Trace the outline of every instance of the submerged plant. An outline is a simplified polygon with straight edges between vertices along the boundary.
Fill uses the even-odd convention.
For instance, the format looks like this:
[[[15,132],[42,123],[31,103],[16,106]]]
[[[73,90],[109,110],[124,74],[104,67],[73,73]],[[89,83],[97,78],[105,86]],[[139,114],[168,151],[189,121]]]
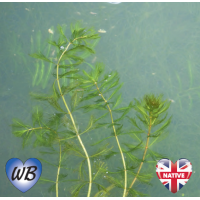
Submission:
[[[150,149],[149,148],[158,138],[161,134],[163,134],[164,129],[169,125],[171,121],[171,116],[170,118],[166,120],[167,114],[162,118],[161,117],[162,114],[166,112],[170,105],[170,102],[167,103],[168,100],[162,101],[162,95],[157,96],[157,97],[153,94],[148,94],[150,95],[145,95],[141,101],[139,101],[135,99],[135,104],[134,108],[137,112],[138,113],[137,117],[145,129],[141,128],[141,127],[138,123],[137,124],[135,119],[131,118],[129,118],[133,125],[141,132],[146,134],[146,142],[145,146],[143,145],[144,152],[141,160],[136,174],[134,174],[134,178],[132,182],[131,183],[129,188],[132,188],[136,180],[139,179],[139,175],[143,165],[147,160],[148,157],[152,157],[154,161],[155,160],[159,158],[163,158],[163,156],[158,154],[159,153],[154,152]],[[160,126],[157,130],[153,127],[159,126],[160,124]],[[141,144],[142,141],[136,136]],[[151,144],[150,142],[150,138],[152,138]]]
[[[54,46],[57,50],[57,63],[40,52],[31,54],[32,57],[51,63],[55,66],[54,80],[51,94],[39,94],[31,93],[32,97],[38,100],[47,102],[51,105],[48,110],[48,115],[44,113],[42,108],[36,107],[33,112],[32,117],[32,125],[27,125],[14,118],[12,126],[14,135],[23,138],[23,147],[32,143],[34,147],[41,147],[41,155],[45,154],[53,156],[57,156],[57,164],[51,159],[40,157],[41,161],[57,168],[57,173],[54,181],[52,177],[41,177],[39,181],[51,184],[49,191],[55,191],[58,197],[62,187],[66,190],[62,183],[70,182],[70,187],[68,192],[73,196],[109,196],[111,190],[119,188],[113,196],[140,196],[145,195],[132,187],[137,180],[149,184],[151,176],[147,174],[140,173],[143,164],[150,156],[155,160],[163,156],[149,149],[150,146],[163,134],[163,130],[170,124],[170,118],[166,121],[167,113],[163,118],[159,117],[169,108],[170,103],[162,100],[162,96],[157,97],[153,94],[145,95],[142,101],[135,100],[135,105],[132,101],[126,107],[119,107],[122,95],[119,92],[123,84],[119,84],[119,76],[117,72],[106,73],[105,67],[102,63],[98,63],[94,66],[84,60],[90,54],[95,53],[93,49],[94,43],[99,40],[99,35],[92,29],[81,28],[79,23],[71,26],[71,38],[66,37],[61,26],[57,26],[60,35],[58,41],[49,41],[49,44]],[[119,164],[120,166],[118,170],[113,170],[117,166],[113,166],[113,162],[119,159],[121,160]],[[133,108],[137,112],[136,119],[131,117]],[[127,126],[129,120],[135,128],[130,127],[125,129],[123,125]],[[92,137],[89,135],[93,135],[94,142],[91,144]],[[67,78],[69,84],[64,83]],[[153,127],[159,126],[157,130]],[[145,139],[143,133],[147,135]],[[131,139],[131,143],[127,143]],[[135,121],[138,119],[139,123]]]

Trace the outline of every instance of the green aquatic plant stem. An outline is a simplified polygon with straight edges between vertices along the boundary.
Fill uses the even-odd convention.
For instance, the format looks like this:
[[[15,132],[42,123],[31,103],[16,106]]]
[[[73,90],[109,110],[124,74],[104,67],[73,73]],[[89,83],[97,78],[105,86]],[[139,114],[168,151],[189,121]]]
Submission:
[[[85,37],[81,37],[79,38],[75,38],[71,43],[70,41],[66,48],[61,55],[58,61],[57,66],[57,82],[60,93],[61,96],[64,104],[67,110],[69,115],[70,115],[70,118],[75,129],[76,134],[80,144],[85,154],[87,161],[88,165],[89,177],[89,185],[87,197],[90,197],[92,184],[92,173],[90,159],[86,149],[83,143],[79,134],[73,117],[67,104],[63,94],[61,88],[59,80],[59,64],[61,59],[65,53],[68,49],[69,47],[74,41]]]
[[[56,197],[58,197],[58,184],[60,171],[61,161],[61,153],[62,151],[60,141],[59,139],[59,151],[60,149],[59,158],[59,164],[57,172],[56,185]],[[31,128],[27,130],[29,131],[27,132],[36,130],[41,129],[48,129],[54,131],[57,135],[57,132],[47,127],[44,127],[40,126],[42,127]]]
[[[132,187],[137,179],[138,176],[142,168],[146,155],[148,148],[150,134],[153,123],[152,122],[152,116],[150,111],[149,116],[150,121],[149,119],[149,125],[148,130],[147,139],[146,143],[145,148],[142,159],[142,162],[141,162],[135,177],[132,182],[129,188],[129,189],[132,188]],[[129,190],[127,190],[126,197],[128,194]],[[155,123],[155,120],[154,121]]]
[[[97,82],[94,82],[94,83],[96,87],[96,88],[104,101],[107,105],[108,110],[110,114],[111,120],[113,125],[112,125],[115,136],[117,143],[121,156],[124,169],[124,188],[123,197],[125,197],[127,188],[127,173],[125,159],[120,145],[117,135],[116,130],[114,124],[113,116],[112,115],[112,111],[109,105],[100,90],[97,84]]]
[[[60,152],[59,155],[59,164],[57,173],[56,186],[56,197],[58,197],[58,186],[59,176],[60,170],[61,160],[61,156],[62,148],[61,150],[60,139],[59,141]]]

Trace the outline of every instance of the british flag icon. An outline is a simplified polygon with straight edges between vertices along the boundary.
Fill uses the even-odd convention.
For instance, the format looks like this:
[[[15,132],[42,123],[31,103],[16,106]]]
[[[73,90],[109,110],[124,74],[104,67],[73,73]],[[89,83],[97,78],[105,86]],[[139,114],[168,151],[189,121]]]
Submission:
[[[166,158],[158,161],[156,167],[156,171],[157,175],[161,182],[167,189],[173,193],[175,193],[179,191],[187,182],[191,176],[192,172],[192,165],[190,161],[184,158],[179,159],[175,164],[170,160]]]

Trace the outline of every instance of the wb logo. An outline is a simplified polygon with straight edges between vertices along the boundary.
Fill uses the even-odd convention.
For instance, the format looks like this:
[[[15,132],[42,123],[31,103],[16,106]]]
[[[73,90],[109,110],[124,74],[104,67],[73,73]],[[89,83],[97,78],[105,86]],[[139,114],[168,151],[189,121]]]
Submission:
[[[22,192],[24,193],[34,186],[39,179],[41,175],[42,171],[42,167],[41,163],[38,159],[34,158],[31,158],[29,159],[23,164],[21,160],[17,158],[11,158],[6,164],[6,173],[8,178],[13,185]]]

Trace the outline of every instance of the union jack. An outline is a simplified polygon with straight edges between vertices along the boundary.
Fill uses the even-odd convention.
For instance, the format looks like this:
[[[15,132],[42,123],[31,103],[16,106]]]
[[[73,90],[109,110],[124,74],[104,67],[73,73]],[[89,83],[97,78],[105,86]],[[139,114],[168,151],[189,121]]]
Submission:
[[[156,172],[158,177],[164,186],[173,193],[175,193],[178,191],[186,184],[190,177],[192,173],[192,165],[190,161],[184,158],[178,160],[175,164],[171,161],[168,159],[167,158],[159,160],[156,166]]]

